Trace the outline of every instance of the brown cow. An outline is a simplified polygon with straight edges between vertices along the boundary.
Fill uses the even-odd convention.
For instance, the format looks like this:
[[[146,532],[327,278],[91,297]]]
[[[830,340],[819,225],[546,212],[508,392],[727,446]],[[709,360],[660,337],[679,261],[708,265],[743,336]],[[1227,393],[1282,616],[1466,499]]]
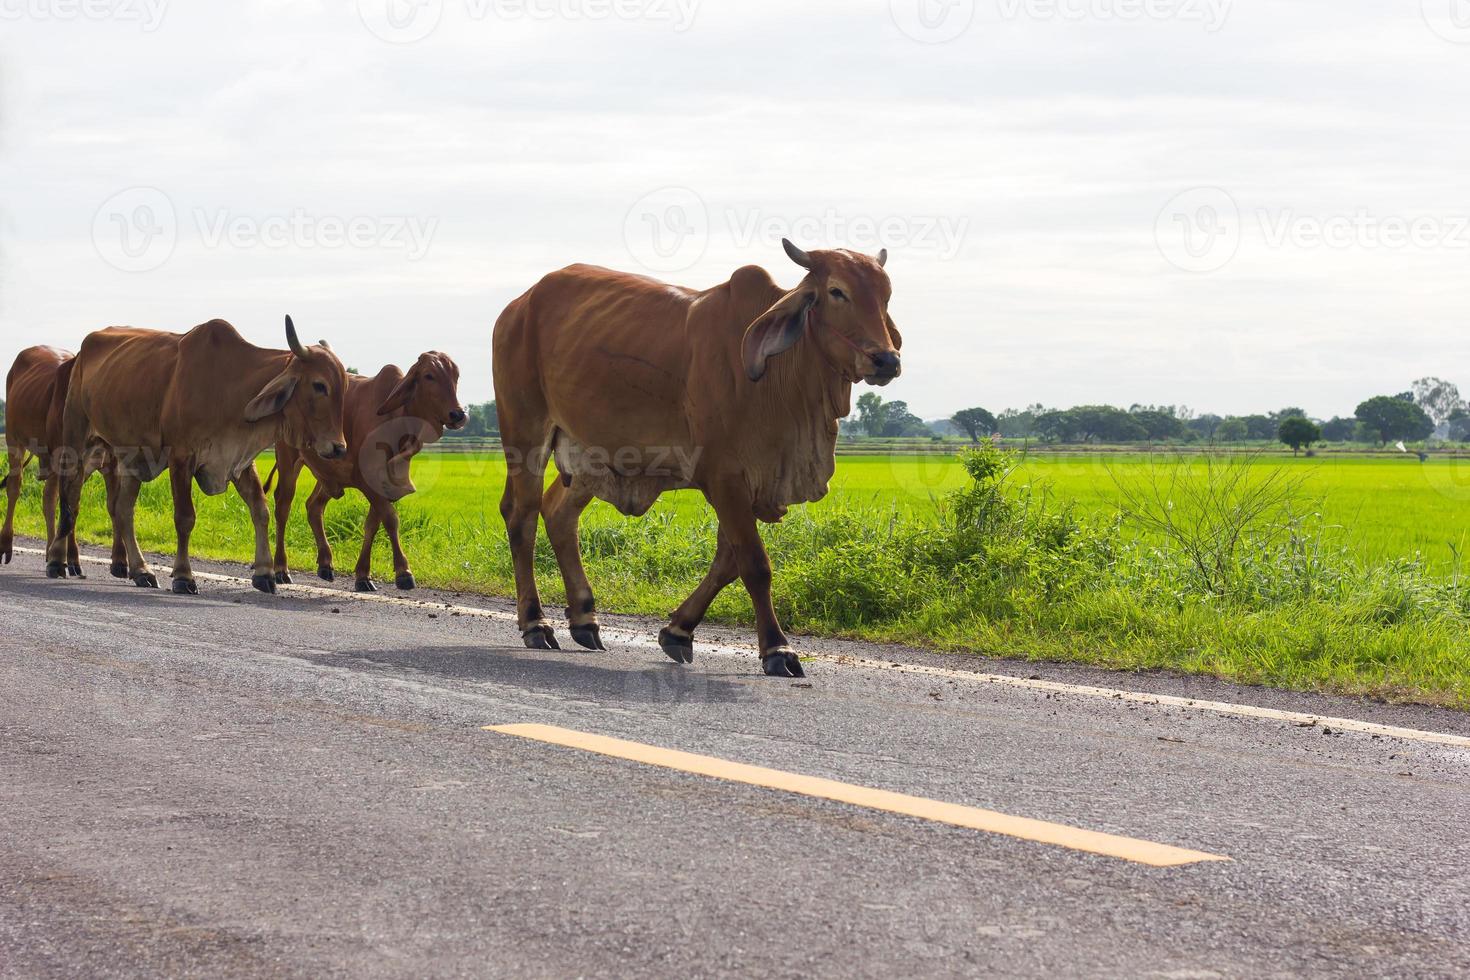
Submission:
[[[87,336],[76,359],[64,415],[63,445],[79,457],[96,445],[106,446],[115,457],[118,486],[114,525],[126,548],[129,578],[140,587],[157,587],[157,581],[144,560],[134,532],[134,509],[141,485],[170,470],[178,546],[172,574],[175,594],[198,594],[189,556],[189,541],[195,522],[191,482],[210,496],[221,494],[233,483],[250,510],[255,529],[256,546],[253,585],[262,592],[276,592],[269,543],[269,509],[253,460],[278,440],[337,459],[346,453],[342,424],[347,372],[326,345],[304,348],[289,317],[285,320],[289,351],[266,350],[251,345],[227,322],[215,319],[182,335],[134,328],[109,328]],[[69,533],[75,524],[81,485],[75,473],[63,472],[61,483],[61,534]],[[51,547],[47,574],[59,578],[64,547],[58,538]]]
[[[538,599],[533,566],[538,512],[543,517],[564,578],[572,637],[585,648],[602,649],[594,599],[581,564],[577,521],[592,498],[602,498],[630,517],[642,515],[664,491],[691,487],[703,492],[719,519],[718,545],[710,572],[660,634],[660,646],[674,661],[693,662],[693,632],[720,591],[739,576],[753,601],[765,674],[803,677],[802,667],[777,619],[771,600],[771,568],[756,521],[778,522],[791,504],[822,499],[834,470],[838,419],[850,413],[853,383],[886,384],[900,374],[900,336],[887,311],[892,288],[885,272],[886,250],[875,259],[843,250],[806,253],[783,241],[788,256],[809,272],[793,290],[782,290],[760,267],[742,267],[725,283],[703,292],[671,286],[647,278],[579,264],[551,274],[509,305],[494,328],[494,380],[509,473],[502,505],[515,566],[519,623],[527,646],[546,649],[558,645]],[[545,468],[553,457],[562,477],[543,493]]]
[[[9,564],[13,557],[13,522],[28,457],[37,458],[39,478],[44,481],[43,504],[48,544],[55,538],[59,477],[53,466],[51,447],[60,443],[62,419],[74,358],[70,352],[47,346],[37,346],[21,351],[9,372],[6,383],[6,440],[9,469],[6,480],[7,508],[4,524],[0,531],[0,564]],[[73,577],[84,578],[75,533],[67,535],[66,572]],[[103,469],[110,512],[114,497],[112,476],[99,457],[89,469]],[[120,541],[114,533],[114,567],[118,560]]]
[[[371,580],[372,547],[380,524],[386,531],[393,549],[396,585],[400,590],[412,590],[416,584],[400,542],[397,501],[416,491],[409,474],[410,461],[426,445],[440,442],[445,429],[462,429],[468,418],[458,396],[459,368],[451,358],[437,351],[423,354],[406,375],[394,365],[385,366],[375,378],[349,375],[344,418],[348,455],[330,462],[309,451],[300,451],[283,442],[277,446],[277,469],[281,480],[275,491],[276,539],[275,580],[283,585],[291,583],[285,537],[302,464],[312,472],[317,484],[307,502],[308,519],[318,545],[318,576],[327,581],[335,580],[334,557],[322,523],[327,502],[341,498],[348,487],[362,491],[369,505],[361,553],[355,571],[356,592],[377,591]]]

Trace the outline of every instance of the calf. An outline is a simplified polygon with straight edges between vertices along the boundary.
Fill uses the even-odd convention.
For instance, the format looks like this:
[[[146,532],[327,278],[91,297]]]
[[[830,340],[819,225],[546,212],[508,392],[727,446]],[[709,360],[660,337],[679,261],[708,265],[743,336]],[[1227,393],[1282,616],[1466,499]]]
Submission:
[[[356,489],[366,497],[369,506],[361,551],[355,570],[355,591],[377,591],[371,579],[372,548],[380,525],[386,532],[392,545],[396,586],[410,591],[416,584],[400,540],[397,501],[416,491],[410,477],[410,462],[426,445],[439,442],[445,429],[462,429],[468,418],[458,396],[459,367],[446,355],[435,351],[422,354],[407,374],[391,364],[374,377],[349,376],[344,421],[348,452],[343,458],[329,460],[283,443],[276,447],[279,482],[275,490],[276,541],[275,578],[278,583],[290,584],[286,532],[302,465],[311,471],[317,483],[307,502],[308,520],[316,539],[318,576],[327,581],[335,580],[334,555],[322,519],[328,502],[343,497],[346,489]]]

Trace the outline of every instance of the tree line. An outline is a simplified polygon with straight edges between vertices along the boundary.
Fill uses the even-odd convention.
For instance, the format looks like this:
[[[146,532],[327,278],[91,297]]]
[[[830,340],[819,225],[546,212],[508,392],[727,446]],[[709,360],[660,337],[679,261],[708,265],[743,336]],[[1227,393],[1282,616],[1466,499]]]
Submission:
[[[1280,442],[1298,451],[1323,442],[1376,444],[1420,442],[1432,437],[1455,442],[1470,441],[1470,408],[1453,383],[1431,377],[1417,380],[1409,391],[1364,399],[1350,416],[1313,419],[1300,407],[1287,407],[1268,413],[1232,416],[1195,412],[1184,406],[1135,404],[1125,408],[1109,405],[1083,405],[1060,410],[1039,404],[994,413],[980,406],[963,409],[945,420],[926,423],[914,415],[903,401],[885,402],[873,391],[860,396],[854,417],[842,425],[845,435],[876,438],[963,436],[975,442],[987,437],[1071,444],[1126,443],[1211,443]]]

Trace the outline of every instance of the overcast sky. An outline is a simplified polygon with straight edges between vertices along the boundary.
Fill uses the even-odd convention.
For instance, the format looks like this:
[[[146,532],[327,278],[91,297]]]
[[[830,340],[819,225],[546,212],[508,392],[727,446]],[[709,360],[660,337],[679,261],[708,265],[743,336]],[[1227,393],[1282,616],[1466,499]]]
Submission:
[[[905,336],[905,378],[884,391],[931,419],[971,405],[1182,403],[1202,412],[1243,413],[1294,404],[1325,417],[1434,373],[1470,385],[1470,116],[1470,2],[1450,0],[946,0],[249,0],[228,4],[150,0],[0,0],[0,357],[37,341],[75,347],[88,331],[115,323],[180,330],[219,315],[258,343],[281,347],[284,312],[365,372],[439,348],[460,360],[467,399],[490,398],[490,331],[501,308],[548,270],[584,260],[706,288],[747,262],[764,265],[787,284],[799,278],[778,247],[783,233],[807,247],[890,248],[894,315]]]

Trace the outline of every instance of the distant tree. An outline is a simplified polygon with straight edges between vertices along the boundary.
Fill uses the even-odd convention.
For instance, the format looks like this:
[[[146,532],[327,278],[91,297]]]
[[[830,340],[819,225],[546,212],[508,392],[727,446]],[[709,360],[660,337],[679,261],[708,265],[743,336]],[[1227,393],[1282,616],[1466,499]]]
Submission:
[[[1461,442],[1470,441],[1470,411],[1461,406],[1446,419],[1446,438],[1452,441]]]
[[[1245,419],[1237,417],[1230,417],[1223,420],[1217,427],[1215,431],[1216,441],[1230,443],[1243,441],[1249,437],[1249,428]]]
[[[1270,416],[1257,414],[1242,417],[1247,426],[1247,439],[1255,441],[1275,441],[1279,423]]]
[[[1039,434],[1036,424],[1038,417],[1048,411],[1045,407],[1038,403],[1029,406],[1023,410],[1007,409],[997,417],[997,427],[1002,436],[1009,439],[1027,439]]]
[[[1068,413],[1072,418],[1074,431],[1079,435],[1082,442],[1124,442],[1141,441],[1148,437],[1147,430],[1129,413],[1113,406],[1103,405],[1090,405],[1073,408]]]
[[[1155,442],[1182,438],[1186,430],[1185,425],[1176,415],[1172,407],[1165,409],[1135,407],[1129,414],[1144,429],[1147,439]]]
[[[921,418],[910,411],[905,401],[895,401],[883,405],[886,410],[882,435],[888,438],[932,437],[934,434]]]
[[[1215,437],[1217,428],[1224,419],[1218,415],[1206,413],[1197,416],[1189,420],[1186,424],[1188,430],[1203,439],[1211,439]]]
[[[889,409],[878,394],[870,391],[861,395],[858,400],[858,410],[857,427],[867,436],[876,438],[882,436],[886,423]]]
[[[1278,440],[1291,447],[1295,456],[1300,449],[1320,440],[1322,436],[1322,430],[1317,424],[1302,416],[1292,415],[1284,417],[1278,427]]]
[[[1378,443],[1383,444],[1393,441],[1417,441],[1429,437],[1435,431],[1435,422],[1412,399],[1412,394],[1409,399],[1399,396],[1378,396],[1361,403],[1356,410],[1356,417],[1374,433]]]
[[[0,398],[0,434],[5,433],[5,401]]]
[[[1331,442],[1348,442],[1353,440],[1358,423],[1356,419],[1350,418],[1335,417],[1322,425],[1322,439]]]
[[[978,443],[982,436],[988,436],[997,431],[997,419],[985,409],[976,407],[962,410],[955,413],[949,420],[967,435],[972,442]]]
[[[1455,384],[1436,377],[1426,377],[1414,381],[1412,388],[1413,400],[1431,419],[1437,427],[1444,425],[1458,411],[1464,411],[1466,406]]]

